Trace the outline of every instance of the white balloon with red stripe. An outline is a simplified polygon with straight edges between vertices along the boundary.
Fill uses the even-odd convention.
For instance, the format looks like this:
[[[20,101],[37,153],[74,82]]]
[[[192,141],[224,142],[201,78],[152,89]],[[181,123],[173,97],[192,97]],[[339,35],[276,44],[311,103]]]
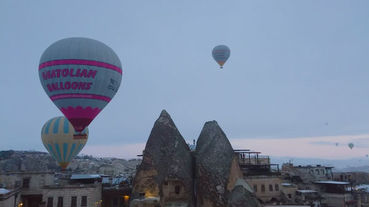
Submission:
[[[122,76],[122,68],[121,63],[118,57],[112,49],[103,43],[89,38],[67,38],[58,41],[49,46],[41,56],[39,67],[39,77],[42,85],[47,94],[54,103],[62,112],[72,124],[76,132],[82,132],[111,100],[117,92],[121,82]]]

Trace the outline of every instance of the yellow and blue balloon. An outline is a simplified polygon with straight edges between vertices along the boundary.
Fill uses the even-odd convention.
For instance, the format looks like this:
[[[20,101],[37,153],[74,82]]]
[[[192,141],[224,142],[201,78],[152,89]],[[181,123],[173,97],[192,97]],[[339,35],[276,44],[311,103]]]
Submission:
[[[42,128],[41,135],[42,141],[45,147],[53,158],[57,161],[59,165],[63,170],[67,168],[72,159],[82,150],[86,143],[88,138],[88,132],[88,128],[86,127],[83,132],[87,136],[83,136],[79,137],[73,135],[76,133],[71,123],[65,117],[61,116],[57,117],[51,119],[46,122]]]

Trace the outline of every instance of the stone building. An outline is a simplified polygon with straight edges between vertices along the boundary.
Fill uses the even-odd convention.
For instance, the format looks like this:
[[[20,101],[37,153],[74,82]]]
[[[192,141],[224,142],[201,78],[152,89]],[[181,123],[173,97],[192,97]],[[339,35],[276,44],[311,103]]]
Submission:
[[[10,189],[0,188],[0,207],[19,207],[17,206],[21,203],[20,201],[20,197],[19,195],[20,191],[20,187],[14,189]]]
[[[237,156],[239,161],[240,168],[246,181],[253,189],[255,193],[257,198],[263,203],[280,203],[282,200],[282,190],[283,186],[281,184],[283,183],[278,164],[271,164],[269,156],[263,156],[260,152],[256,152],[245,149],[242,150],[234,150],[234,152]]]
[[[289,178],[297,181],[298,182],[299,181],[303,183],[310,183],[314,181],[325,180],[333,180],[333,173],[332,171],[333,167],[318,165],[313,166],[313,165],[302,166],[302,165],[295,166],[291,163],[286,163],[282,165],[282,173],[285,175],[291,177]]]
[[[0,180],[2,184],[8,188],[17,189],[14,193],[10,192],[0,196],[0,199],[8,197],[6,200],[7,204],[3,207],[8,207],[12,199],[8,200],[12,195],[15,201],[12,204],[16,203],[16,206],[25,207],[58,207],[62,206],[75,207],[96,207],[101,206],[102,198],[102,185],[100,176],[96,175],[71,175],[62,174],[56,175],[51,172],[17,172],[13,173],[0,174]]]
[[[335,207],[339,206],[350,207],[356,207],[357,201],[355,201],[353,192],[351,191],[349,182],[334,181],[328,180],[330,181],[315,181],[314,184],[315,189],[319,192],[322,198],[322,199],[321,203],[326,206],[329,207]]]
[[[333,175],[333,180],[340,181],[349,182],[353,184],[353,185],[368,184],[369,184],[369,173],[365,172],[334,172]]]
[[[14,173],[8,172],[10,173],[0,174],[0,182],[4,185],[10,188],[15,188],[20,187],[20,199],[21,203],[25,206],[36,206],[42,202],[43,186],[53,184],[54,182],[54,173],[50,172],[12,172]]]

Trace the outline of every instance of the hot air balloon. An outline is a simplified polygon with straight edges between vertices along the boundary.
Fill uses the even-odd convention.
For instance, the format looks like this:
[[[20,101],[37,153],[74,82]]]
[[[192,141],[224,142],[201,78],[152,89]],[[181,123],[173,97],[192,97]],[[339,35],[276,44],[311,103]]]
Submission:
[[[111,100],[117,92],[121,82],[122,74],[121,63],[118,57],[113,50],[103,43],[92,39],[84,38],[67,38],[58,41],[49,46],[44,52],[41,57],[39,67],[39,77],[42,85],[47,94],[54,103],[71,123],[77,133],[81,133]]]
[[[82,150],[86,143],[88,138],[88,128],[85,128],[83,132],[86,136],[78,138],[78,139],[74,137],[75,131],[73,127],[69,121],[64,117],[55,117],[46,122],[42,128],[41,132],[41,136],[43,144],[53,158],[57,161],[59,165],[62,169],[66,169],[71,160]]]
[[[338,142],[334,144],[337,146],[340,144]]]
[[[223,66],[229,57],[230,55],[230,49],[225,45],[219,45],[215,47],[214,47],[212,51],[212,55],[214,59],[220,66],[220,68],[223,68]]]
[[[354,144],[353,143],[349,143],[348,145],[351,150],[354,146]]]

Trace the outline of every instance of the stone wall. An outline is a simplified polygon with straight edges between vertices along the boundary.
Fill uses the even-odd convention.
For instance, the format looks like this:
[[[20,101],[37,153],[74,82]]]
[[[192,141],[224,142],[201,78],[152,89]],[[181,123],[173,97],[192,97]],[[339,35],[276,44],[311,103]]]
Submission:
[[[270,202],[272,199],[275,200],[281,201],[281,195],[282,187],[281,182],[282,184],[282,180],[280,177],[262,176],[250,176],[246,178],[247,183],[252,187],[257,197],[263,201],[264,202]]]
[[[71,201],[73,196],[77,197],[77,207],[81,206],[82,198],[82,196],[87,196],[87,206],[85,207],[96,207],[101,206],[102,198],[102,187],[101,183],[96,183],[98,184],[88,184],[82,185],[78,184],[74,185],[56,186],[53,186],[45,187],[42,192],[43,197],[43,201],[47,204],[48,200],[48,198],[53,198],[53,206],[57,206],[58,201],[58,197],[62,197],[63,199],[63,206],[71,206]]]

